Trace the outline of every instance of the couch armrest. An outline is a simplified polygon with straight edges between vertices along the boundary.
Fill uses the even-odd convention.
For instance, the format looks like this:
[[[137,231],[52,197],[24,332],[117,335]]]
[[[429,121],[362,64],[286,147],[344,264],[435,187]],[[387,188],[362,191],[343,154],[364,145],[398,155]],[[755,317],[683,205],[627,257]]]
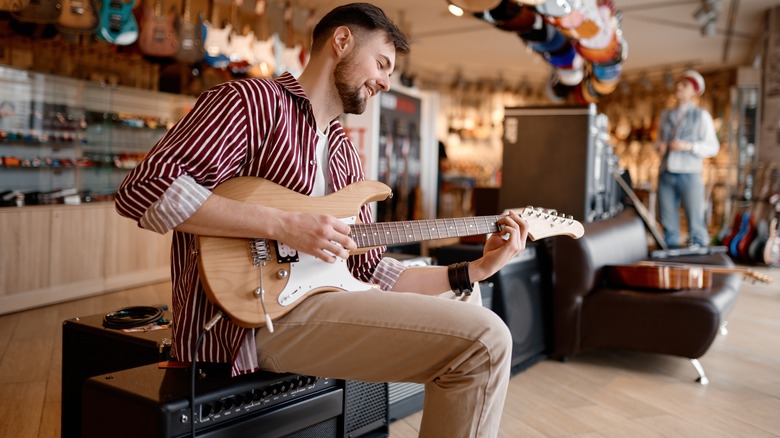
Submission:
[[[634,209],[627,209],[614,217],[603,221],[583,224],[585,231],[581,239],[555,238],[553,246],[552,282],[553,347],[553,354],[560,357],[571,356],[579,350],[580,340],[580,314],[584,298],[601,283],[601,268],[606,265],[635,263],[648,257],[648,249],[647,234],[642,221]]]

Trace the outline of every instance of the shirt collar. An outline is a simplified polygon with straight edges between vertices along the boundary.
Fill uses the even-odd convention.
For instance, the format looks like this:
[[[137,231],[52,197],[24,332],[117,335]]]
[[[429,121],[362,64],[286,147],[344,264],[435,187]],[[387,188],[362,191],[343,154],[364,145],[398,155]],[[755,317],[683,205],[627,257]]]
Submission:
[[[286,72],[274,79],[274,80],[287,90],[289,92],[297,97],[302,98],[310,111],[311,109],[311,102],[301,85],[291,73]],[[338,121],[338,117],[335,117],[324,130],[326,137],[329,137],[333,123]]]
[[[309,101],[309,99],[302,87],[295,77],[289,72],[285,72],[274,80],[284,87],[288,91],[292,94],[299,97]]]

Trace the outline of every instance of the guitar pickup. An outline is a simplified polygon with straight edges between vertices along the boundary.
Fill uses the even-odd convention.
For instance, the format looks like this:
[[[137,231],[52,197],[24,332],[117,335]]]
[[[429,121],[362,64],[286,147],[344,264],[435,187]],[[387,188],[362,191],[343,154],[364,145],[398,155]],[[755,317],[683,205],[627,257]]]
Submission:
[[[274,241],[278,263],[295,263],[299,261],[299,256],[297,250],[290,247],[283,243],[277,242],[279,241]]]

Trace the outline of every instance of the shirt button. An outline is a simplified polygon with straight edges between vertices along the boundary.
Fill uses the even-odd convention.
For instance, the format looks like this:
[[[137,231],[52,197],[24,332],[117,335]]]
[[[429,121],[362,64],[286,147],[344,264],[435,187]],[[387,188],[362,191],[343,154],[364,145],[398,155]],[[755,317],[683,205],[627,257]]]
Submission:
[[[316,161],[314,160],[310,160],[310,165],[314,166],[316,163]]]

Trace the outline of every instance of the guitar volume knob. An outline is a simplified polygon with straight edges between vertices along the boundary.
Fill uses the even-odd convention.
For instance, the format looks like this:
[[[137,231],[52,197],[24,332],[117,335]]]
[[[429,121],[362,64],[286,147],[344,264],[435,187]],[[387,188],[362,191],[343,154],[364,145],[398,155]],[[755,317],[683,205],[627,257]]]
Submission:
[[[286,279],[289,275],[289,271],[288,271],[285,269],[280,269],[276,274],[277,279],[281,280]]]

